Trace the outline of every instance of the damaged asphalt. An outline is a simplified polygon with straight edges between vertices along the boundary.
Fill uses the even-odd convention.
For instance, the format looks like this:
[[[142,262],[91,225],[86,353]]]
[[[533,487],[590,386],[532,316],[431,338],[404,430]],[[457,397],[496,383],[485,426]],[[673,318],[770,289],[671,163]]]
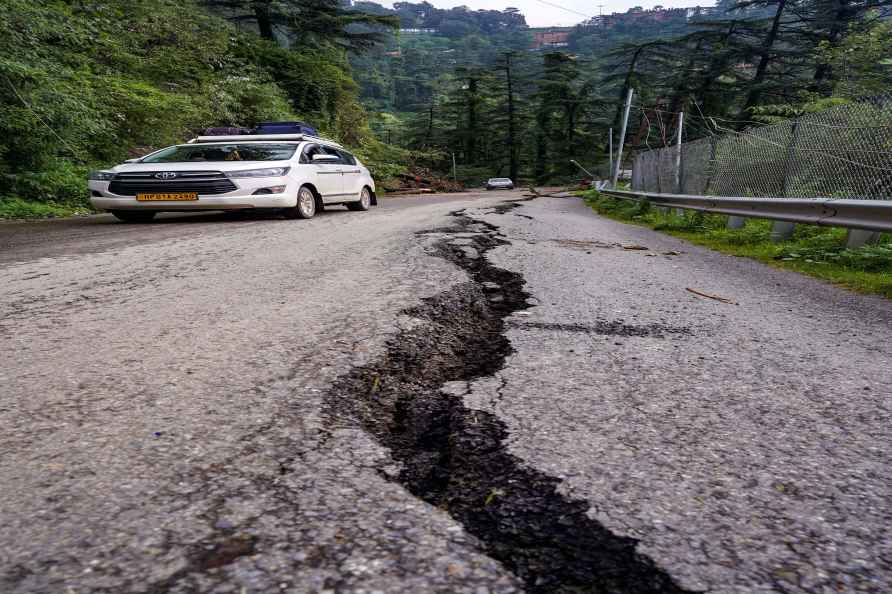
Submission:
[[[328,212],[309,222],[184,216],[147,226],[116,225],[101,217],[36,227],[47,241],[35,242],[24,224],[0,225],[2,314],[0,321],[0,486],[0,592],[358,592],[886,592],[892,576],[889,440],[890,304],[882,299],[855,295],[804,277],[697,248],[679,240],[597,217],[576,198],[518,200],[520,192],[386,200],[370,213]],[[686,287],[733,300],[735,305],[691,294]]]

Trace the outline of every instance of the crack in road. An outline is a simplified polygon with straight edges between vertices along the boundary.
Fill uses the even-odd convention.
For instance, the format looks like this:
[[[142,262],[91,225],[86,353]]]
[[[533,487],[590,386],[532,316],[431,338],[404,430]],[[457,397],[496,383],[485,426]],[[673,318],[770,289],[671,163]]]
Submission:
[[[681,594],[686,592],[650,559],[636,551],[637,540],[615,534],[588,516],[589,504],[558,493],[557,488],[561,481],[531,468],[506,450],[507,426],[492,413],[465,408],[462,397],[442,391],[444,383],[455,381],[469,382],[498,373],[513,350],[505,334],[507,316],[530,307],[521,275],[492,265],[484,255],[495,247],[509,244],[495,226],[457,211],[455,225],[421,233],[440,235],[433,252],[467,271],[470,279],[404,312],[426,323],[400,333],[388,342],[386,351],[378,361],[354,369],[334,385],[327,396],[329,412],[339,418],[351,418],[382,443],[402,466],[397,478],[381,473],[386,480],[396,481],[414,495],[447,512],[479,540],[485,553],[498,560],[525,583],[528,593]]]

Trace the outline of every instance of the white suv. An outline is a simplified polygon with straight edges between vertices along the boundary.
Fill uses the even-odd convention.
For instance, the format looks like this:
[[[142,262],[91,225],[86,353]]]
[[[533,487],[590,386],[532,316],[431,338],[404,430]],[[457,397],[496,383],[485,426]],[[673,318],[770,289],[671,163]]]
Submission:
[[[374,182],[367,168],[342,147],[333,142],[309,135],[202,136],[182,145],[171,146],[106,170],[91,172],[89,180],[92,204],[97,209],[109,211],[120,220],[130,222],[149,222],[157,212],[170,211],[267,209],[280,209],[287,218],[309,218],[326,205],[344,204],[351,210],[365,211],[376,202]]]

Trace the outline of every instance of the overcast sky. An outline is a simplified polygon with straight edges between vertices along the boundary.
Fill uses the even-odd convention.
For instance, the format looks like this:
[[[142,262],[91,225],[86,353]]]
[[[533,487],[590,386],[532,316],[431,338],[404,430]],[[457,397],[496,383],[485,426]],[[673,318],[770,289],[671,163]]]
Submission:
[[[669,0],[662,2],[657,1],[613,0],[428,0],[432,5],[442,8],[466,5],[473,10],[481,9],[502,10],[510,5],[518,8],[525,16],[528,24],[533,27],[560,26],[573,25],[583,20],[588,16],[597,16],[599,9],[598,4],[603,4],[601,10],[604,15],[614,12],[624,12],[633,5],[648,8],[658,5],[669,7],[713,6],[714,0]],[[380,2],[391,7],[393,2]],[[565,8],[557,8],[555,5]]]

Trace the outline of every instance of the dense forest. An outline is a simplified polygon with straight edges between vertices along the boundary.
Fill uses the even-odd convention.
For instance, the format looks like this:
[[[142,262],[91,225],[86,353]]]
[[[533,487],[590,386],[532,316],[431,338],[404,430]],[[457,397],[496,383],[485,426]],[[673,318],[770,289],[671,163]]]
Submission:
[[[707,133],[717,121],[730,128],[786,117],[861,95],[886,91],[892,82],[892,22],[886,17],[890,0],[723,0],[713,8],[640,10],[589,19],[551,38],[529,27],[519,10],[438,9],[429,3],[396,2],[391,9],[375,3],[316,0],[3,0],[0,44],[0,216],[33,215],[86,204],[85,175],[90,167],[105,166],[169,143],[180,142],[206,126],[249,125],[265,119],[304,119],[358,152],[381,181],[415,165],[449,176],[454,154],[460,180],[474,184],[489,176],[502,175],[538,182],[572,178],[577,173],[570,159],[596,166],[606,161],[607,129],[619,125],[622,96],[634,87],[636,99],[628,135],[628,147],[658,146],[671,141],[674,117],[682,110],[694,115],[684,130],[688,139]]]
[[[735,129],[822,108],[830,104],[892,88],[892,22],[888,21],[890,0],[722,0],[714,7],[686,9],[633,7],[625,13],[592,18],[549,39],[557,43],[535,43],[538,30],[530,29],[515,8],[498,11],[440,10],[427,3],[396,3],[391,10],[367,1],[355,5],[361,11],[399,18],[401,28],[368,54],[351,56],[364,103],[371,112],[372,126],[379,136],[405,147],[441,155],[440,168],[446,170],[453,152],[459,164],[459,177],[471,182],[490,175],[507,175],[537,182],[571,178],[579,173],[570,158],[596,167],[605,163],[609,127],[619,128],[622,99],[630,87],[636,94],[627,140],[628,149],[661,146],[672,141],[678,112],[689,112],[683,135],[688,139],[715,132],[718,126]]]

